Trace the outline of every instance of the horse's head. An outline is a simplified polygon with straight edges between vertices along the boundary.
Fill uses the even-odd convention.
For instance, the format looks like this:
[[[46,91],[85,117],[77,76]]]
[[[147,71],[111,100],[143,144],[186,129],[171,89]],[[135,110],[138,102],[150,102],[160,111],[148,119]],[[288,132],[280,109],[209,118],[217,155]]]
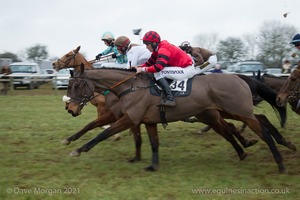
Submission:
[[[278,105],[279,106],[283,106],[288,102],[291,104],[293,111],[299,114],[300,114],[300,103],[298,103],[300,98],[300,62],[296,68],[295,68],[286,81],[280,90],[277,95],[276,101]]]
[[[81,114],[81,111],[86,104],[88,102],[95,97],[94,96],[95,87],[91,80],[86,78],[84,72],[84,68],[82,68],[82,70],[78,71],[73,74],[71,74],[71,79],[70,77],[67,92],[67,94],[68,102],[66,102],[66,107],[69,113],[74,117],[75,117]]]
[[[56,71],[58,71],[65,68],[73,68],[77,71],[81,66],[83,66],[87,69],[91,69],[93,68],[91,63],[90,63],[79,53],[80,47],[79,45],[77,48],[69,52],[62,57],[56,61],[52,63],[53,67]]]

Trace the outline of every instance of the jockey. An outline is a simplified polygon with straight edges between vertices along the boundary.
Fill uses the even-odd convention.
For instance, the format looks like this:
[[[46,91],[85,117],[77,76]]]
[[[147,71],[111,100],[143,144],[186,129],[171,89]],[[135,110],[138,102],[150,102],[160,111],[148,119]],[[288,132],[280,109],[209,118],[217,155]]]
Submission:
[[[110,32],[106,32],[102,35],[101,39],[105,44],[105,45],[109,47],[101,53],[98,54],[95,58],[96,60],[100,60],[101,56],[109,54],[110,53],[115,53],[113,54],[112,54],[112,58],[115,58],[117,62],[113,63],[104,63],[100,66],[103,67],[111,67],[122,68],[126,67],[127,60],[126,55],[124,55],[120,54],[115,46],[114,41],[114,35]]]
[[[149,51],[152,52],[151,56],[148,61],[140,66],[136,66],[137,73],[146,72],[154,74],[154,77],[161,88],[167,99],[162,99],[160,103],[161,105],[173,107],[176,105],[174,97],[168,83],[167,79],[177,80],[181,80],[193,77],[195,74],[195,68],[193,64],[192,58],[179,48],[165,40],[161,41],[160,35],[154,31],[150,31],[145,34],[143,38],[143,42],[146,46]]]
[[[292,44],[299,50],[300,50],[300,34],[296,34],[293,38],[291,42],[289,43]]]
[[[217,57],[215,54],[208,50],[203,48],[197,47],[191,47],[189,42],[188,41],[184,41],[179,47],[188,54],[190,54],[195,62],[195,66],[201,66],[199,67],[200,68],[196,67],[197,73],[198,74],[202,73],[214,67],[217,63]]]
[[[128,69],[132,67],[130,66],[137,66],[143,64],[150,58],[151,54],[151,52],[144,46],[132,43],[131,42],[129,38],[125,36],[119,36],[115,41],[115,45],[118,50],[120,54],[125,55],[127,56],[127,60],[128,60],[126,68]]]

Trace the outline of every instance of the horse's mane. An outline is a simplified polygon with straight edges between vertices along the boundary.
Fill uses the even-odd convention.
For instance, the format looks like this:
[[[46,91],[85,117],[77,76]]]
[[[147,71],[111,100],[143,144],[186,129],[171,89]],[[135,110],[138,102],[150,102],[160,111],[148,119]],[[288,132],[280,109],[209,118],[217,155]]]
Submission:
[[[114,70],[123,71],[132,72],[136,72],[136,69],[134,68],[127,69],[123,68],[119,68],[109,67],[104,67],[100,68],[96,68],[92,70]]]

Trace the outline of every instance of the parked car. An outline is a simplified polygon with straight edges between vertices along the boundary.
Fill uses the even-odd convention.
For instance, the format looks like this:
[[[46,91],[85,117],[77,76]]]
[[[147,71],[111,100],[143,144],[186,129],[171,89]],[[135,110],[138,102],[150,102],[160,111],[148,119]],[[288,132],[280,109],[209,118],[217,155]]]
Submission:
[[[276,76],[281,76],[282,72],[282,69],[280,68],[266,68],[265,71],[266,74],[268,74]]]
[[[61,69],[60,71],[56,72],[56,76],[53,78],[52,83],[52,88],[55,89],[66,89],[68,87],[68,83],[70,76],[70,69]]]
[[[11,77],[12,75],[14,80],[13,82],[15,90],[18,87],[26,87],[29,89],[31,89],[38,88],[40,84],[42,84],[41,78],[41,71],[37,63],[25,62],[16,62],[9,65],[12,71]]]
[[[41,69],[41,72],[43,76],[43,79],[44,83],[51,81],[50,79],[53,79],[56,73],[57,72],[53,69]]]
[[[260,70],[261,72],[265,72],[265,68],[263,64],[261,62],[255,61],[242,61],[244,62],[239,62],[235,64],[228,67],[227,70],[231,73],[245,74],[246,75],[251,76],[254,74],[252,73],[256,73]]]

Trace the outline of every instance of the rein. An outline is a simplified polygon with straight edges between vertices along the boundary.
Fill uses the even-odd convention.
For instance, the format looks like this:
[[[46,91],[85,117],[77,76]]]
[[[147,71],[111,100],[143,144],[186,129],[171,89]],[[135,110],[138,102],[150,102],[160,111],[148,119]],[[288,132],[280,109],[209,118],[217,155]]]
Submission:
[[[114,88],[129,80],[130,79],[134,78],[136,74],[133,75],[121,81],[110,87],[109,86],[109,90]]]

